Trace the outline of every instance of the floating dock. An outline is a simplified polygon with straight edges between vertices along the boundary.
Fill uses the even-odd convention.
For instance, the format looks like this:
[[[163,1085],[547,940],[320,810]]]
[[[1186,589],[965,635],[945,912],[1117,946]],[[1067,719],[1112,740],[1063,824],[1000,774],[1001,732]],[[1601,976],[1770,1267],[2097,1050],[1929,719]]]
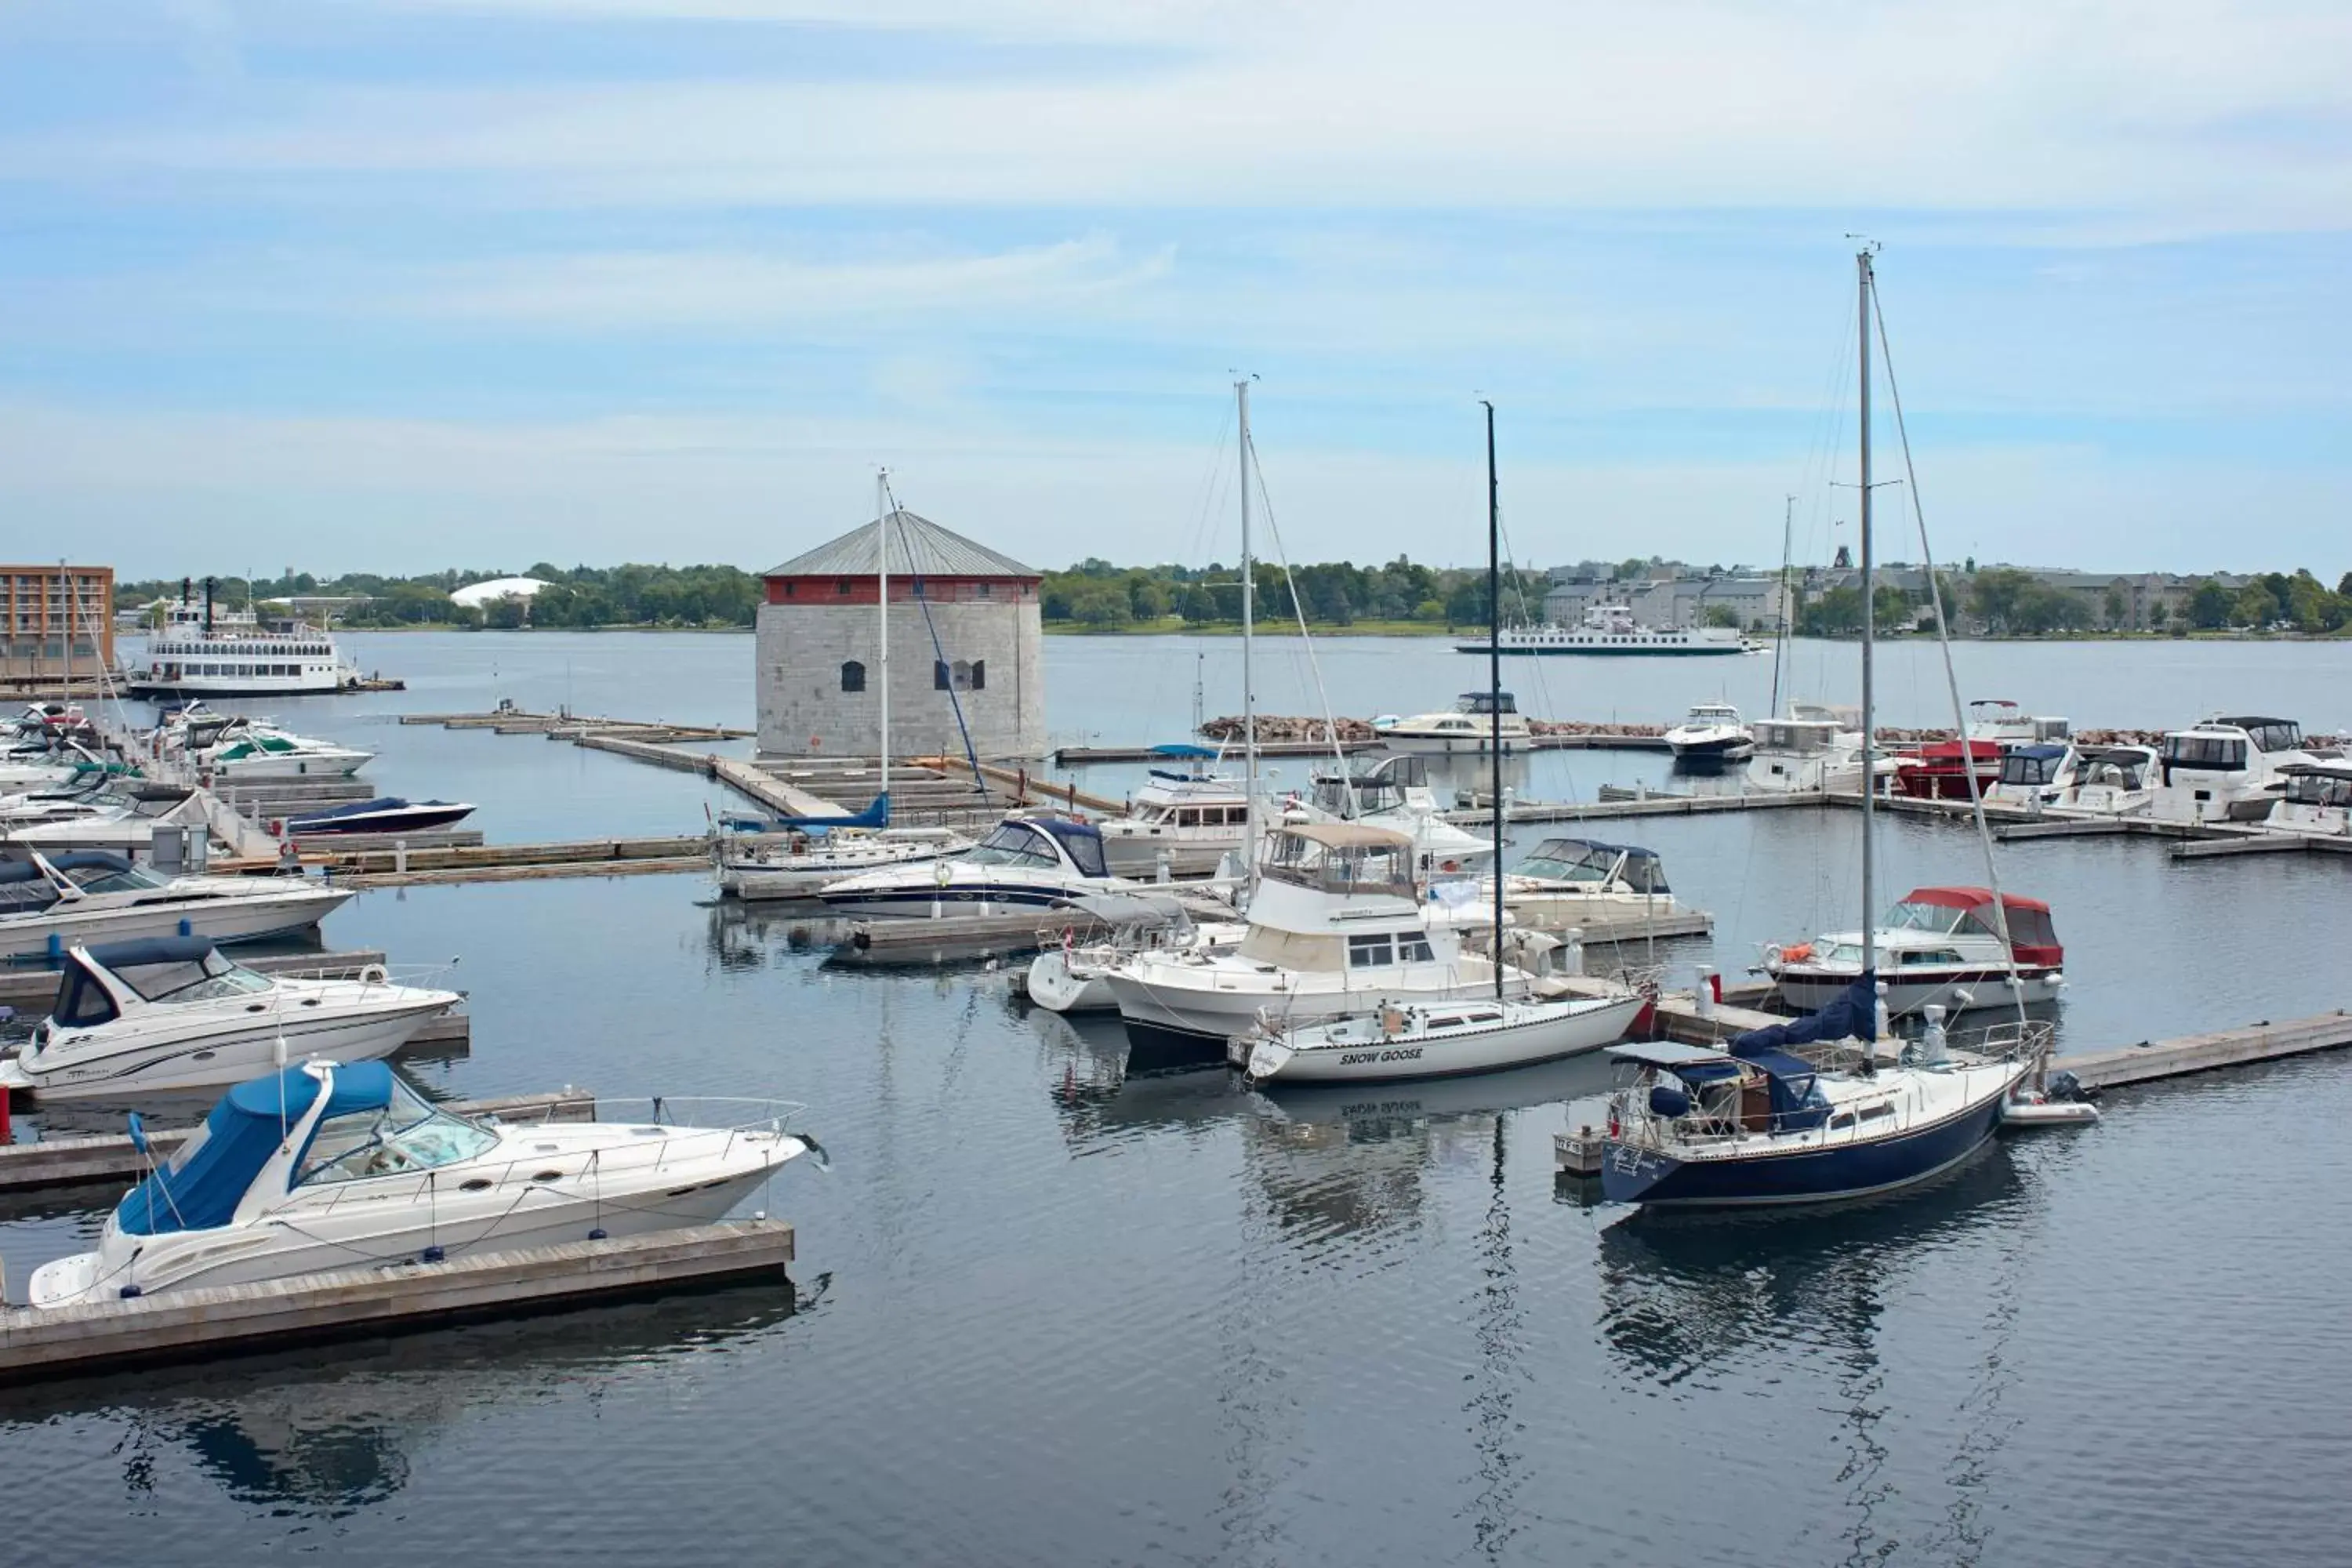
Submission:
[[[23,1381],[237,1348],[278,1348],[290,1342],[346,1334],[377,1334],[449,1322],[761,1278],[779,1280],[794,1256],[794,1228],[786,1221],[753,1220],[468,1256],[451,1260],[318,1273],[253,1285],[183,1290],[39,1312],[19,1308],[0,1309],[0,1381]]]

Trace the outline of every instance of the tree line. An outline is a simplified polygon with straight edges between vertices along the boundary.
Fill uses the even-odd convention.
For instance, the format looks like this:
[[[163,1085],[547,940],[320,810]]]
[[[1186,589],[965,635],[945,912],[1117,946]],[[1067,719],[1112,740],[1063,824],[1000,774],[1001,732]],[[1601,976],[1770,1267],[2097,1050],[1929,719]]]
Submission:
[[[751,626],[763,594],[760,577],[728,564],[677,566],[632,563],[608,568],[576,566],[566,570],[542,561],[519,574],[498,570],[448,570],[407,578],[353,573],[323,580],[307,573],[252,581],[236,576],[215,579],[215,603],[236,609],[299,597],[365,597],[367,602],[339,616],[340,624],[354,627],[446,626],[473,627],[646,626],[686,627]],[[546,583],[532,600],[498,599],[479,607],[453,602],[451,593],[471,584],[519,574]],[[130,605],[180,595],[179,579],[120,584],[116,602]],[[193,585],[199,603],[201,582]]]
[[[1260,561],[1253,567],[1254,615],[1262,626],[1303,618],[1318,626],[1349,626],[1363,623],[1418,623],[1448,627],[1488,624],[1487,574],[1484,569],[1431,567],[1400,557],[1383,565],[1360,566],[1344,561],[1302,564],[1286,573],[1279,564]],[[1238,626],[1242,614],[1243,584],[1239,568],[1214,563],[1197,569],[1171,564],[1122,567],[1092,557],[1066,571],[1045,573],[1039,593],[1043,620],[1094,629],[1157,625],[1177,617],[1189,626]],[[1541,572],[1505,569],[1502,603],[1506,624],[1540,621],[1549,576]]]
[[[2181,594],[2137,604],[2122,587],[2110,585],[2096,596],[2048,584],[2030,573],[2006,567],[1938,574],[1937,584],[1946,613],[1953,616],[1955,633],[1999,636],[2049,636],[2095,631],[2185,634],[2194,631],[2285,629],[2308,634],[2335,633],[2352,624],[2352,571],[2331,590],[2306,569],[2262,574],[2235,589],[2206,577]],[[1844,637],[1860,634],[1863,617],[1861,593],[1854,586],[1841,586],[1804,599],[1794,615],[1799,636]],[[1875,626],[1890,633],[1935,630],[1932,597],[1927,593],[1882,584],[1873,595]]]

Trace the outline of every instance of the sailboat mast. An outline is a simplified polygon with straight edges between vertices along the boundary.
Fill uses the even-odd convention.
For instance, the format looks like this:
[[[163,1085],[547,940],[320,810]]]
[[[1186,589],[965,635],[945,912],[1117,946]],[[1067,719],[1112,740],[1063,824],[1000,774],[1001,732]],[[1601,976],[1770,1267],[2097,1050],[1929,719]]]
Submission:
[[[1236,379],[1241,531],[1241,595],[1245,774],[1245,884],[1255,887],[1259,850],[1258,760],[1252,662],[1254,634],[1254,582],[1249,493],[1251,455],[1248,405],[1248,380]]]
[[[1492,953],[1496,1000],[1504,998],[1504,927],[1505,907],[1504,853],[1503,728],[1501,724],[1499,531],[1499,508],[1494,405],[1482,399],[1486,413],[1489,539],[1489,569],[1488,573],[1490,696],[1489,729],[1494,937]]]
[[[1766,717],[1776,718],[1780,714],[1782,676],[1790,628],[1790,602],[1789,585],[1792,543],[1793,505],[1795,497],[1792,493],[1784,499],[1783,552],[1780,579],[1780,609],[1778,635],[1774,653],[1771,698]]]
[[[888,494],[887,468],[877,468],[877,619],[879,699],[878,750],[881,795],[887,824],[890,749],[889,716],[890,683],[887,604],[889,583],[887,554],[891,507]]]
[[[1873,568],[1870,330],[1873,278],[1870,250],[1858,251],[1859,478],[1859,534],[1862,613],[1861,712],[1863,772],[1862,915],[1862,970],[1864,974],[1875,973],[1874,799],[1876,794],[1873,649],[1874,635],[1874,585]]]

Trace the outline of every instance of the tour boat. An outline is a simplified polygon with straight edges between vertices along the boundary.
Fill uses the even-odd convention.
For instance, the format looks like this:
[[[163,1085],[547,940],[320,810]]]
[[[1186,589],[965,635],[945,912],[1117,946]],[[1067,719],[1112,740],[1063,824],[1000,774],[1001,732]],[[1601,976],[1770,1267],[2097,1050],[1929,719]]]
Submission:
[[[971,850],[974,842],[962,834],[945,827],[896,827],[875,830],[782,831],[722,836],[714,840],[713,856],[720,894],[746,900],[813,900],[823,887],[865,872],[913,865],[925,865]]]
[[[1039,948],[1023,980],[1027,997],[1052,1011],[1064,1014],[1118,1010],[1118,1000],[1108,983],[1108,974],[1138,952],[1214,953],[1232,950],[1247,931],[1238,921],[1196,921],[1175,899],[1147,894],[1088,894],[1073,901],[1070,916],[1110,928],[1106,939],[1077,942],[1074,924],[1040,932]]]
[[[2054,933],[2049,906],[2041,900],[2003,893],[1997,911],[1991,893],[1981,887],[1915,889],[1874,932],[1889,1012],[1903,1016],[1934,1004],[1953,1011],[2054,999],[2064,986],[2063,949]],[[1761,966],[1791,1006],[1808,1011],[1822,1006],[1850,984],[1863,967],[1863,934],[1855,931],[1820,935],[1808,942],[1768,945]],[[2004,916],[2010,939],[2004,946],[1999,924]]]
[[[2079,748],[2072,779],[2061,788],[2050,808],[2053,813],[2106,816],[2145,816],[2150,813],[2154,782],[2159,766],[2156,749],[2138,745],[2107,745]]]
[[[470,816],[476,808],[473,805],[434,800],[413,802],[401,797],[381,797],[328,807],[287,819],[287,835],[297,838],[338,834],[383,834],[423,831],[448,826]]]
[[[296,878],[194,877],[169,878],[107,851],[75,851],[50,857],[34,851],[27,860],[0,863],[0,962],[61,954],[74,943],[181,935],[205,936],[223,944],[306,931],[354,896],[352,891]]]
[[[464,1001],[454,992],[390,983],[381,966],[370,965],[350,979],[257,974],[223,956],[208,937],[168,937],[73,948],[68,952],[52,1010],[21,1053],[0,1062],[0,1087],[48,1099],[132,1096],[143,1092],[222,1088],[267,1072],[288,1058],[328,1053],[345,1062],[389,1056],[425,1025]]]
[[[1429,755],[1485,754],[1499,743],[1506,754],[1527,752],[1533,739],[1528,721],[1517,711],[1514,695],[1508,692],[1480,692],[1463,693],[1451,711],[1402,717],[1382,729],[1381,744],[1392,751]]]
[[[2163,736],[2150,811],[2158,819],[2184,823],[2263,821],[2284,790],[2284,768],[2316,762],[2322,754],[2307,748],[2299,725],[2292,720],[2257,716],[2216,717]]]
[[[1029,912],[1063,907],[1082,894],[1136,890],[1140,885],[1111,875],[1106,867],[1099,831],[1091,825],[1053,812],[1032,810],[1011,813],[976,846],[954,856],[852,876],[823,886],[815,896],[835,914],[853,917],[938,918]]]
[[[1380,1006],[1366,1014],[1297,1027],[1267,1027],[1251,1040],[1244,1071],[1253,1084],[1390,1081],[1506,1070],[1593,1051],[1622,1038],[1648,1000],[1631,993],[1622,997],[1460,1001]]]
[[[1310,797],[1291,796],[1284,801],[1280,818],[1286,823],[1350,822],[1406,833],[1415,847],[1414,874],[1422,881],[1484,875],[1495,862],[1488,841],[1449,822],[1428,780],[1426,760],[1415,754],[1399,754],[1351,761],[1346,772],[1314,774]]]
[[[358,685],[361,672],[341,653],[326,630],[295,622],[283,629],[265,629],[252,612],[217,609],[211,604],[209,588],[201,610],[184,600],[168,610],[166,622],[150,639],[143,661],[125,671],[125,688],[132,697],[251,697],[337,693]]]
[[[1633,916],[1671,914],[1678,910],[1658,855],[1645,848],[1568,837],[1547,838],[1506,875],[1504,888],[1506,905],[1514,915],[1536,927],[1551,928],[1578,925],[1587,919],[1613,920]],[[1484,883],[1491,895],[1493,878]]]
[[[521,1123],[465,1118],[434,1106],[383,1063],[311,1060],[234,1087],[168,1160],[115,1206],[94,1249],[44,1264],[29,1279],[29,1306],[40,1310],[194,1288],[244,1285],[322,1271],[359,1269],[712,1224],[775,1170],[815,1146],[784,1130],[791,1109],[779,1102],[751,1102],[755,1117],[733,1127],[667,1125],[660,1114],[695,1114],[695,1101],[656,1101],[655,1121]]]
[[[2352,837],[2352,761],[2332,759],[2312,763],[2289,764],[2280,769],[2284,786],[2263,822],[2268,830],[2324,837]]]
[[[1554,624],[1501,628],[1498,638],[1500,654],[1511,655],[1671,656],[1733,655],[1761,651],[1764,645],[1742,637],[1736,629],[1712,626],[1653,629],[1640,626],[1627,605],[1595,605],[1586,609],[1579,626],[1571,628]],[[1488,653],[1487,644],[1456,645],[1459,652]]]
[[[1756,751],[1756,741],[1735,706],[1726,703],[1701,703],[1691,708],[1684,722],[1665,731],[1664,736],[1678,765],[1720,765],[1749,759]]]
[[[1229,855],[1239,864],[1248,860],[1249,798],[1244,782],[1209,772],[1184,773],[1155,766],[1129,799],[1124,816],[1099,823],[1107,865],[1116,874],[1147,879],[1155,879],[1164,859],[1170,876],[1213,875]],[[1160,748],[1164,754],[1202,755],[1205,748]]]

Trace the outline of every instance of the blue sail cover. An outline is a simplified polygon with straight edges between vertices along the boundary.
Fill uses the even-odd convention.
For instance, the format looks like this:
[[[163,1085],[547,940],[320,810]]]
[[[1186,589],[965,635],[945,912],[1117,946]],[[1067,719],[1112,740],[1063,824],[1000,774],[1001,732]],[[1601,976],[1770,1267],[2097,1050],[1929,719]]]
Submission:
[[[1876,977],[1874,971],[1865,971],[1841,994],[1811,1016],[1743,1033],[1732,1038],[1727,1047],[1733,1056],[1761,1062],[1765,1058],[1780,1055],[1787,1047],[1850,1037],[1867,1041],[1875,1039]]]
[[[890,818],[889,797],[887,791],[877,795],[862,812],[853,815],[796,816],[780,813],[777,823],[778,827],[795,830],[823,828],[881,828],[888,826]]]
[[[116,1210],[116,1222],[125,1234],[146,1236],[227,1225],[254,1180],[278,1151],[283,1133],[310,1110],[320,1089],[319,1079],[299,1066],[238,1085],[226,1094],[171,1160],[127,1194]],[[334,1067],[324,1117],[389,1105],[394,1079],[390,1068],[381,1061]]]

